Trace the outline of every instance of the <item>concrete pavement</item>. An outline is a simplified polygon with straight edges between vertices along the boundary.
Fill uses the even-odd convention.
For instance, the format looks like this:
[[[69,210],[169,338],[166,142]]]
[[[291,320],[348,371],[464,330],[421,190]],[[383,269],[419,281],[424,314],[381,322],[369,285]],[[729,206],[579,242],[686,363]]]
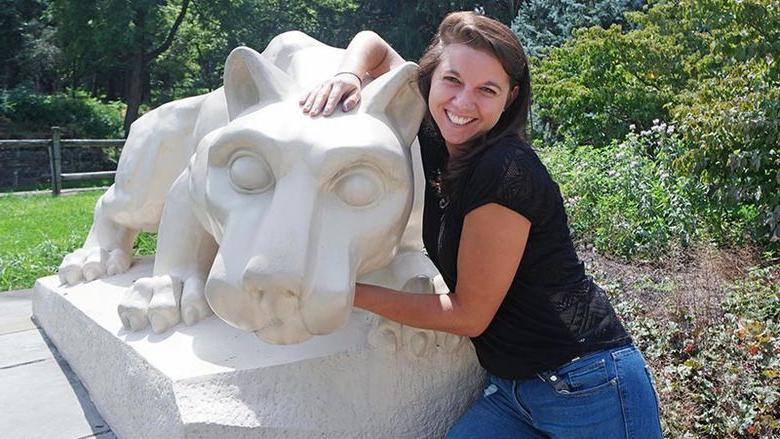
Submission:
[[[44,438],[83,439],[91,438],[114,439],[114,434],[94,406],[84,386],[31,318],[31,289],[7,292],[0,292],[0,436],[11,439]]]

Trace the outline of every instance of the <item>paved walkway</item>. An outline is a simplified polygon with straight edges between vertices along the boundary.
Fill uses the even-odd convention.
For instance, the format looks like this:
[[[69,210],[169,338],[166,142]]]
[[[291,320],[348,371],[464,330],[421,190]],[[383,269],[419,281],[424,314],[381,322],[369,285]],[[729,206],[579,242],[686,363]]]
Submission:
[[[45,438],[80,439],[92,438],[105,439],[116,439],[114,434],[94,406],[85,388],[55,347],[31,319],[31,289],[0,293],[0,436],[10,439]]]

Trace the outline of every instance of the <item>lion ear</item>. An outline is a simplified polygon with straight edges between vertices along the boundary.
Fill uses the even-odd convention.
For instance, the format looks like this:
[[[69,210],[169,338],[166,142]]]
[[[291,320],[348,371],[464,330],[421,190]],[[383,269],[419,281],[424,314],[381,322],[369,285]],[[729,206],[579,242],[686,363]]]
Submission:
[[[231,121],[240,116],[249,109],[256,109],[272,103],[281,101],[290,96],[297,95],[297,88],[294,81],[290,77],[262,55],[253,49],[241,46],[235,49],[230,53],[226,61],[223,79],[228,115]]]
[[[417,87],[417,76],[418,68],[416,64],[411,62],[406,63],[380,76],[366,86],[362,93],[362,101],[359,111],[376,116],[387,118],[390,125],[396,132],[406,146],[410,146],[415,138],[426,111],[426,104]]]

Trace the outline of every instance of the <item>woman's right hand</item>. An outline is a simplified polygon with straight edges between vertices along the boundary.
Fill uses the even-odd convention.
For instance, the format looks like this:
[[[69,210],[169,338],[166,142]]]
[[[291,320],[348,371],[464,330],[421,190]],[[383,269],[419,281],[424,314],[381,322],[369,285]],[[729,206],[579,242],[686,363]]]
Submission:
[[[347,112],[354,108],[360,100],[361,81],[357,75],[347,72],[340,72],[333,77],[321,83],[300,98],[299,103],[302,107],[303,112],[313,117],[321,113],[324,117],[332,114],[340,102],[343,111]]]

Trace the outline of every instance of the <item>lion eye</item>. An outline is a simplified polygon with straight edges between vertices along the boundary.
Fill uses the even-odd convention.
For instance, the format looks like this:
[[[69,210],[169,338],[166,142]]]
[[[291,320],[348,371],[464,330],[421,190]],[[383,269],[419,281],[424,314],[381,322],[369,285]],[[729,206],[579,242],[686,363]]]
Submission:
[[[252,155],[241,155],[234,159],[230,165],[230,179],[233,185],[241,191],[248,192],[261,192],[266,190],[272,186],[274,182],[274,177],[267,163],[262,158]]]
[[[347,204],[354,207],[362,207],[367,206],[374,202],[380,196],[382,188],[381,181],[373,171],[366,169],[352,171],[338,179],[335,186],[335,192],[340,199]]]

